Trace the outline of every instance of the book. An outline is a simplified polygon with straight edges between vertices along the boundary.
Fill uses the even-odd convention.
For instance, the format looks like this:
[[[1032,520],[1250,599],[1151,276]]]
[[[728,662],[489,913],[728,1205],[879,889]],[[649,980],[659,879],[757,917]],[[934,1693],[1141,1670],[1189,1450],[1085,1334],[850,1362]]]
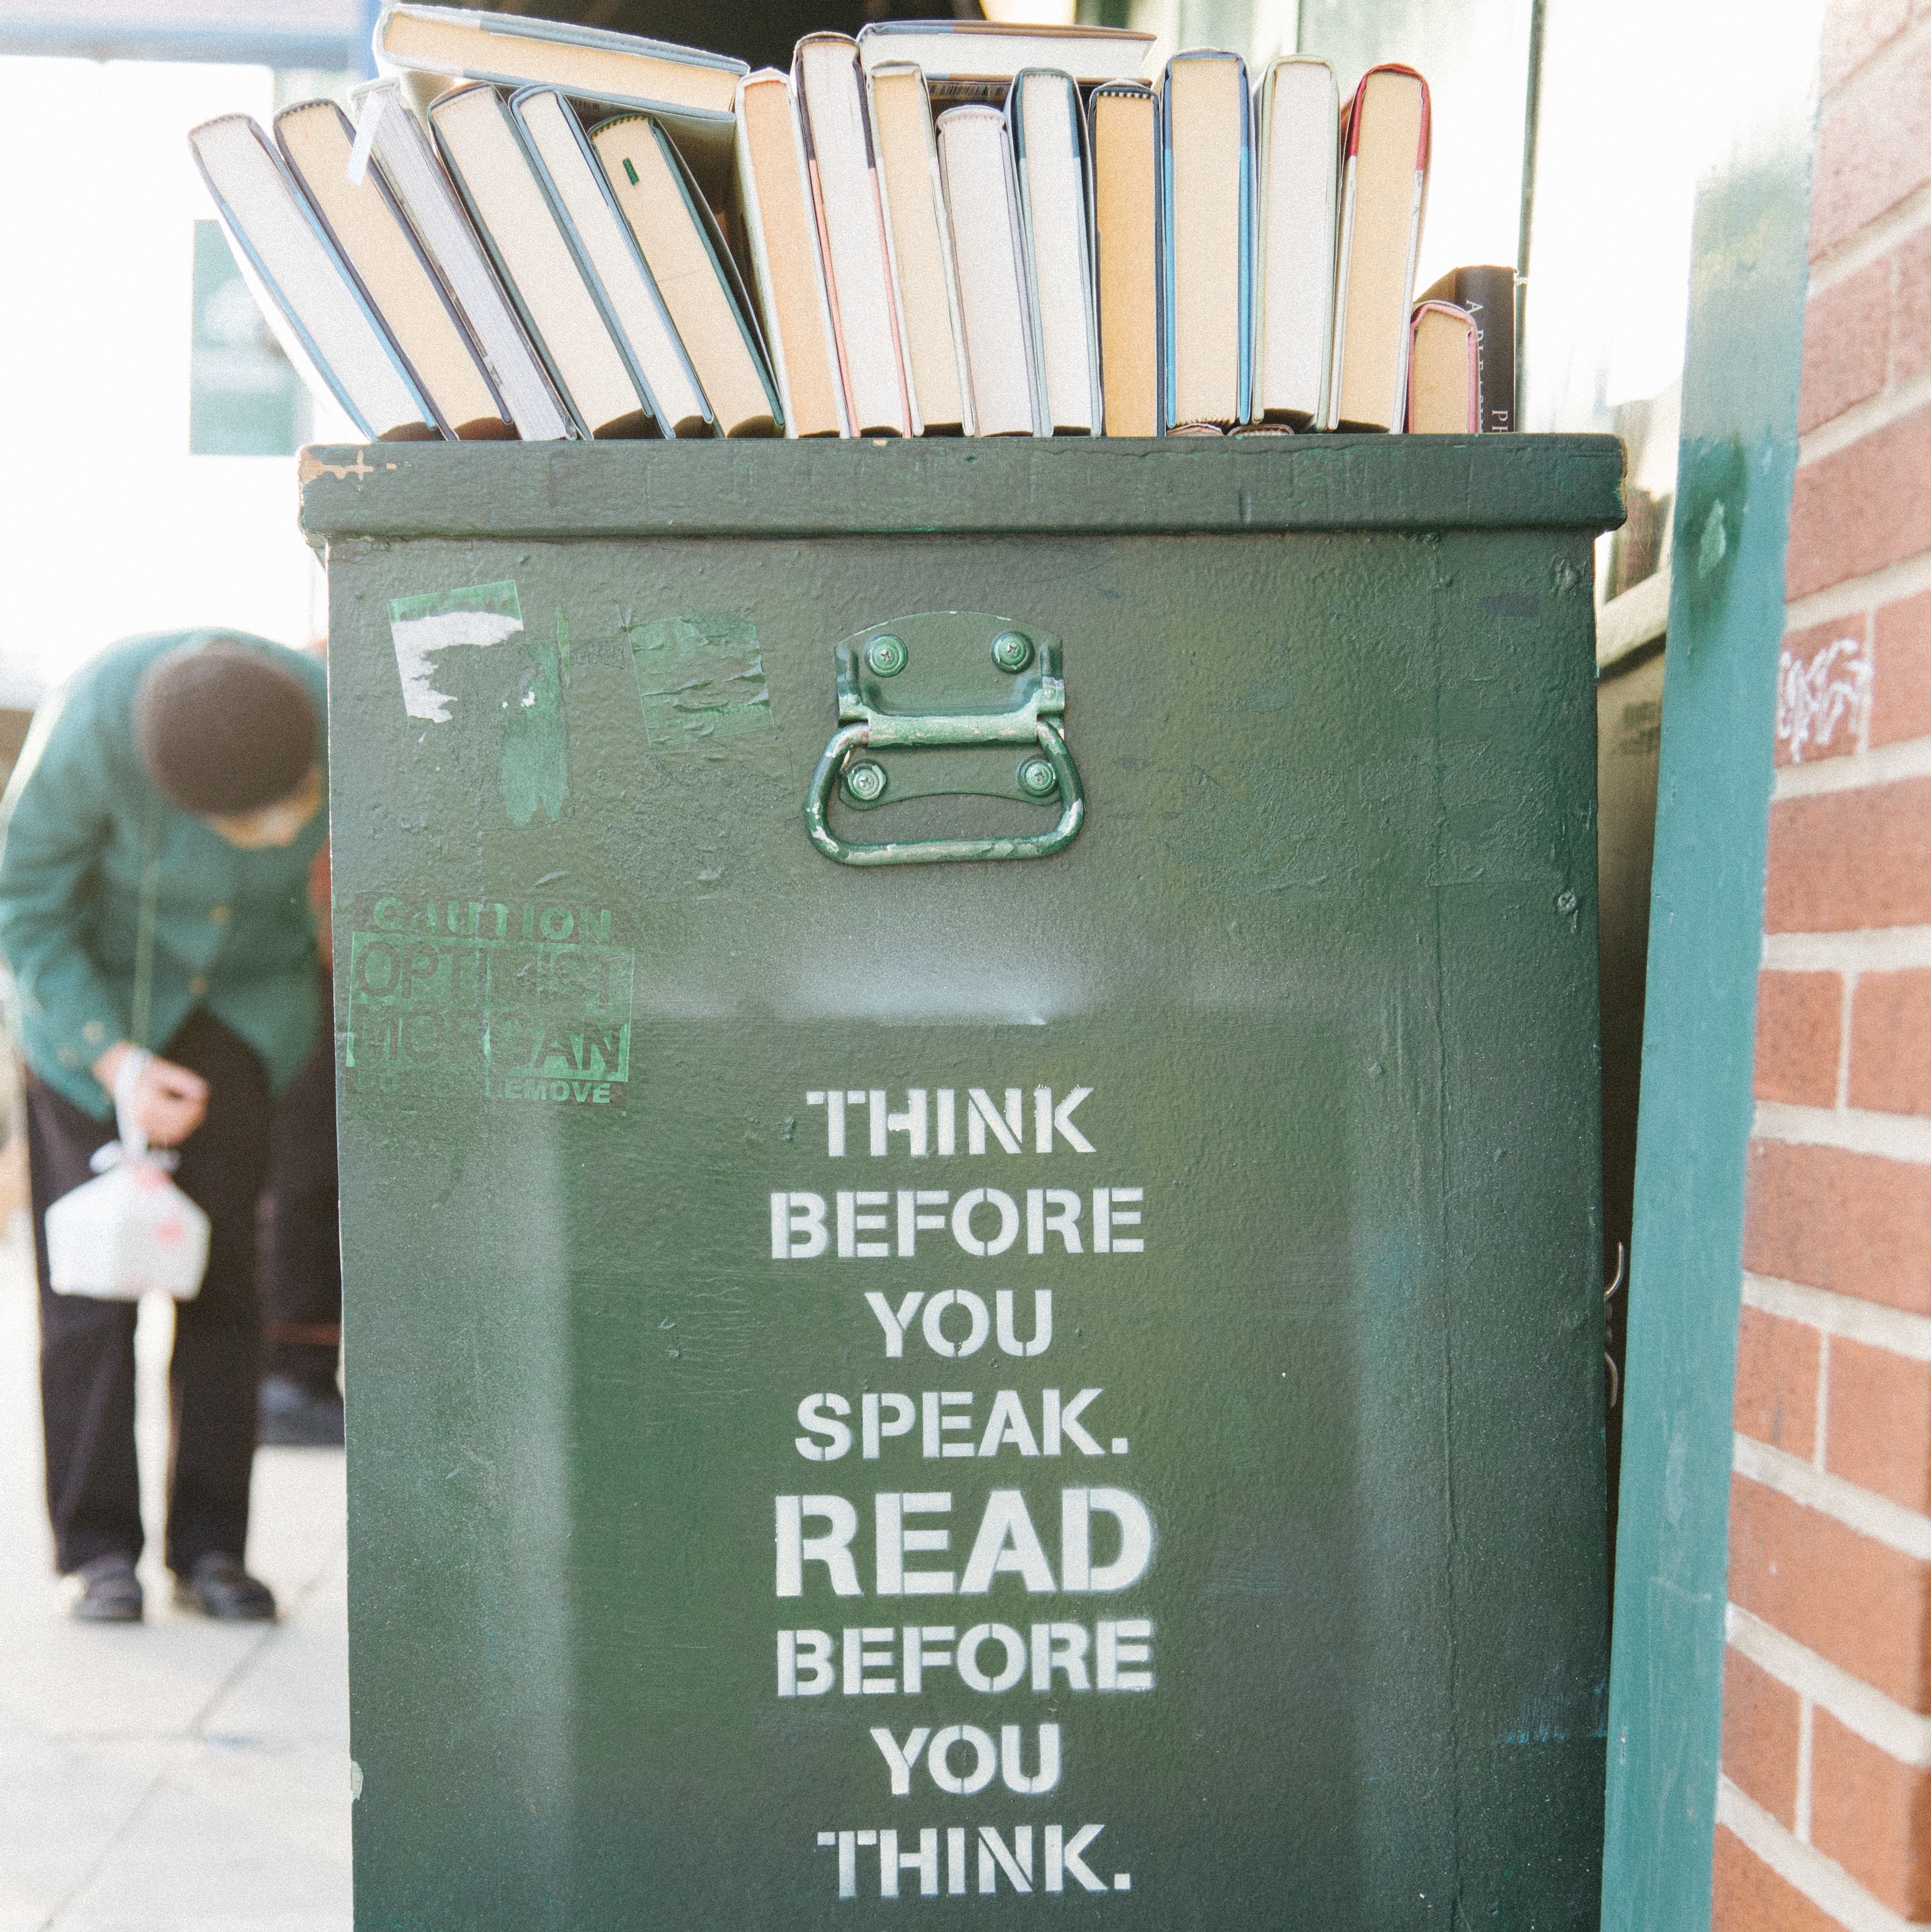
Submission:
[[[1229,428],[1248,419],[1251,398],[1252,187],[1251,107],[1244,62],[1236,54],[1201,50],[1177,55],[1168,63],[1162,83],[1162,271],[1163,279],[1165,422],[1216,423]]]
[[[1473,433],[1483,428],[1477,324],[1468,311],[1444,301],[1426,298],[1415,304],[1412,315],[1405,428],[1413,433]]]
[[[1332,358],[1339,158],[1339,100],[1334,70],[1324,59],[1289,55],[1270,62],[1256,88],[1257,252],[1255,270],[1255,419],[1299,429],[1325,421]]]
[[[928,94],[922,72],[909,62],[875,66],[865,76],[880,189],[913,404],[925,434],[975,434],[951,242]]]
[[[362,436],[374,440],[439,440],[442,432],[413,371],[386,331],[264,130],[248,116],[229,114],[201,124],[189,132],[189,143],[240,269],[286,352],[313,389],[334,396]]]
[[[637,437],[650,431],[650,408],[554,215],[539,172],[498,88],[480,82],[442,94],[428,111],[432,133],[461,197],[533,344],[549,368],[562,400],[582,434],[604,439]]]
[[[455,80],[487,82],[512,90],[532,85],[554,86],[568,94],[613,106],[648,112],[670,124],[710,193],[721,189],[729,166],[736,85],[748,68],[742,61],[679,44],[517,13],[485,12],[408,0],[384,0],[373,34],[374,52],[386,66]]]
[[[658,290],[589,145],[581,123],[561,90],[547,86],[518,89],[508,104],[537,164],[556,219],[661,434],[673,436],[703,436],[715,433],[715,419]]]
[[[349,91],[356,123],[356,148],[385,182],[472,339],[518,436],[526,440],[562,440],[577,433],[495,274],[476,234],[429,144],[423,125],[406,104],[402,82],[393,79],[364,83]]]
[[[1077,85],[1064,73],[1028,68],[1015,77],[1006,111],[1018,192],[1021,254],[1033,332],[1036,416],[1045,433],[1093,435],[1100,429],[1102,405],[1089,227],[1089,203],[1081,107]]]
[[[1402,424],[1416,256],[1425,202],[1430,130],[1427,84],[1415,70],[1396,64],[1371,68],[1363,76],[1347,110],[1343,129],[1344,160],[1329,427],[1355,430],[1396,430]]]
[[[1159,151],[1157,98],[1151,89],[1135,82],[1096,87],[1089,101],[1090,151],[1094,208],[1094,274],[1105,434],[1109,436],[1152,436],[1159,434],[1160,398],[1158,248]]]
[[[350,176],[355,132],[347,116],[334,100],[324,99],[292,105],[274,116],[274,130],[283,158],[374,310],[409,363],[444,433],[463,440],[511,440],[516,436],[507,411],[446,292],[379,176],[365,169],[357,179]]]
[[[778,386],[787,438],[848,435],[808,181],[789,77],[774,69],[751,74],[739,86],[736,116],[736,176],[738,198],[774,376]]]
[[[1082,87],[1141,79],[1156,36],[1148,32],[1119,28],[999,22],[977,20],[874,20],[859,29],[857,43],[861,61],[868,72],[888,63],[911,62],[924,71],[933,101],[944,106],[974,102],[1003,106],[1011,81],[1024,69],[1037,68],[1066,72]]]
[[[919,434],[905,379],[897,310],[856,47],[849,37],[813,33],[799,40],[793,55],[793,87],[799,106],[839,369],[851,430],[859,436]]]
[[[1516,271],[1508,266],[1480,265],[1455,268],[1423,292],[1424,298],[1447,301],[1467,311],[1474,320],[1477,329],[1482,406],[1482,429],[1492,433],[1514,430],[1515,377]]]
[[[1020,248],[1017,194],[1003,113],[990,106],[966,105],[946,110],[937,121],[937,144],[952,232],[974,413],[980,435],[1031,435],[1050,432],[1036,417],[1032,333]]]
[[[748,304],[713,219],[661,124],[648,116],[622,116],[605,119],[591,128],[589,139],[722,433],[728,436],[781,434],[781,410],[765,369],[762,350],[748,320]]]

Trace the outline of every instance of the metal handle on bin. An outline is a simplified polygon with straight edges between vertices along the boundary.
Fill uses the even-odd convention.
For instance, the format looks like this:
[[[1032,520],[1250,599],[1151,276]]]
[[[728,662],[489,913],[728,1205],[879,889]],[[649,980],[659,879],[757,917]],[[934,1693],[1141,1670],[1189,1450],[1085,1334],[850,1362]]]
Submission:
[[[1049,857],[1065,848],[1078,833],[1084,815],[1084,802],[1078,773],[1059,729],[1047,719],[1021,711],[1000,714],[895,719],[876,718],[844,725],[831,739],[816,768],[805,808],[808,833],[816,849],[837,862],[856,866]],[[827,812],[838,779],[852,754],[865,748],[968,746],[1025,741],[1035,741],[1053,767],[1063,810],[1052,830],[1037,834],[988,838],[865,842],[843,839],[830,828]],[[1015,728],[1023,722],[1026,738]]]

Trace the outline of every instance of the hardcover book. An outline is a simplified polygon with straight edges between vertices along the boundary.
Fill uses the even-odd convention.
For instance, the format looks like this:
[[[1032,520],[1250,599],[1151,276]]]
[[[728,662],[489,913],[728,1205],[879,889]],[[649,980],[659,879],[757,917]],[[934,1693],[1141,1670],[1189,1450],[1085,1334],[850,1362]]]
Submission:
[[[541,174],[499,92],[492,86],[478,83],[445,93],[428,112],[432,131],[456,186],[535,347],[546,360],[559,394],[582,434],[601,438],[637,437],[650,433],[653,412],[553,211]]]
[[[975,434],[949,226],[940,176],[931,105],[923,74],[916,64],[880,64],[866,74],[866,89],[909,384],[925,434]]]
[[[1159,232],[1159,149],[1158,100],[1152,90],[1136,82],[1111,83],[1093,89],[1089,109],[1094,213],[1094,280],[1099,340],[1104,433],[1109,436],[1154,436],[1160,428]]]
[[[1255,346],[1254,414],[1257,421],[1302,429],[1325,420],[1332,358],[1339,163],[1339,102],[1334,70],[1324,60],[1296,55],[1270,62],[1257,88],[1258,248],[1255,279]]]
[[[1102,410],[1096,319],[1094,308],[1084,120],[1076,83],[1063,73],[1028,69],[1015,78],[1006,110],[1018,193],[1021,252],[1033,332],[1036,416],[1046,433],[1093,435],[1099,430]]]
[[[781,433],[781,410],[749,318],[748,303],[710,212],[662,126],[650,116],[626,116],[606,119],[590,129],[589,141],[724,435],[772,436]]]
[[[1364,74],[1348,107],[1343,130],[1344,167],[1329,427],[1356,430],[1396,430],[1401,427],[1411,338],[1410,319],[1416,256],[1424,208],[1429,147],[1429,100],[1426,82],[1413,68],[1387,64]]]
[[[835,436],[849,433],[800,128],[789,77],[769,68],[750,75],[739,85],[736,120],[736,179],[739,208],[787,437]]]
[[[393,79],[365,83],[350,91],[359,152],[386,184],[470,334],[520,438],[529,440],[565,440],[577,434],[547,370],[532,346],[446,174],[436,160],[422,123],[406,104],[401,82]]]
[[[331,99],[292,105],[275,116],[274,132],[284,160],[377,314],[410,364],[444,432],[463,440],[508,440],[516,435],[507,412],[454,306],[379,173],[364,168],[357,178],[351,172],[355,131],[345,112]]]
[[[277,339],[313,389],[333,395],[363,436],[374,440],[439,440],[444,431],[415,373],[387,331],[265,132],[247,115],[229,115],[201,124],[190,132],[189,142],[240,268]]]
[[[1245,64],[1236,54],[1204,50],[1177,55],[1168,63],[1162,88],[1162,244],[1165,423],[1210,423],[1229,429],[1249,419],[1252,395],[1252,172],[1251,110]]]

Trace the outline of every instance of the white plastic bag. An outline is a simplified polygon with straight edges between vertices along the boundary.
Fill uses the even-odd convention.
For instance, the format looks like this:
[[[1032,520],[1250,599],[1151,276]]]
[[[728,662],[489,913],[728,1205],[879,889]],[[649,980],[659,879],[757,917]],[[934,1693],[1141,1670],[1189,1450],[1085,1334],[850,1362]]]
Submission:
[[[120,1138],[97,1150],[90,1162],[99,1175],[52,1203],[45,1214],[45,1233],[51,1286],[56,1294],[133,1301],[148,1292],[163,1293],[180,1300],[197,1295],[207,1264],[210,1225],[205,1213],[175,1184],[166,1172],[173,1158],[152,1153],[127,1112],[135,1084],[151,1055],[137,1052],[127,1054],[116,1081],[115,1096]]]

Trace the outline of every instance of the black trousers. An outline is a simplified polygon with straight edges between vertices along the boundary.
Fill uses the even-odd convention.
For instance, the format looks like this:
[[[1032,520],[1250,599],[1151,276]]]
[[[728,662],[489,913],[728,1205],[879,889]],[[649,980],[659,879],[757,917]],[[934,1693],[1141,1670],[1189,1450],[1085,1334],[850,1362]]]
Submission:
[[[317,1389],[334,1387],[340,1333],[342,1287],[338,1232],[334,1040],[328,1023],[333,989],[325,978],[319,989],[324,1023],[316,1048],[276,1106],[271,1138],[269,1172],[259,1217],[259,1274],[264,1328],[263,1372],[286,1376]]]
[[[183,1145],[175,1180],[211,1218],[208,1268],[197,1298],[178,1304],[169,1378],[171,1424],[166,1556],[170,1568],[184,1574],[204,1554],[244,1555],[253,1448],[260,1322],[256,1287],[256,1206],[266,1178],[273,1111],[265,1071],[254,1051],[221,1022],[198,1010],[160,1052],[209,1081],[208,1116]],[[134,1304],[53,1294],[49,1284],[43,1217],[49,1203],[90,1178],[88,1157],[113,1132],[29,1073],[27,1084],[28,1145],[40,1289],[41,1378],[48,1502],[58,1570],[68,1574],[105,1553],[139,1556],[143,1545],[134,1438]]]

